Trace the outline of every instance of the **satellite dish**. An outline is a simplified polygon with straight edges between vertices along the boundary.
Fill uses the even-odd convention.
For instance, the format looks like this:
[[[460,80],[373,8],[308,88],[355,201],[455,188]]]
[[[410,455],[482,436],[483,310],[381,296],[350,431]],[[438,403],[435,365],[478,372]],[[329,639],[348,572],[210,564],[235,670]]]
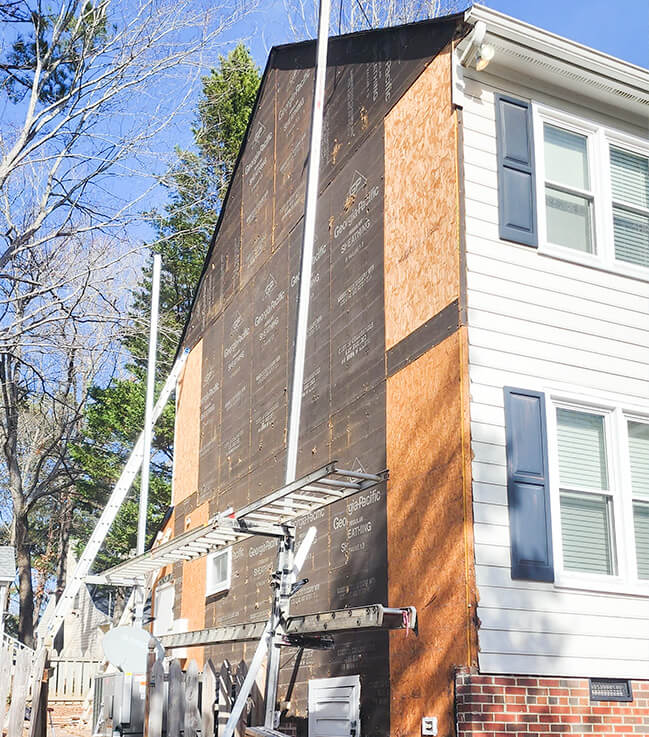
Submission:
[[[145,673],[149,642],[152,638],[150,633],[140,628],[131,626],[115,627],[105,634],[102,640],[104,655],[109,662],[120,670],[127,673]],[[164,651],[159,642],[155,639],[157,656],[161,660],[164,656]]]

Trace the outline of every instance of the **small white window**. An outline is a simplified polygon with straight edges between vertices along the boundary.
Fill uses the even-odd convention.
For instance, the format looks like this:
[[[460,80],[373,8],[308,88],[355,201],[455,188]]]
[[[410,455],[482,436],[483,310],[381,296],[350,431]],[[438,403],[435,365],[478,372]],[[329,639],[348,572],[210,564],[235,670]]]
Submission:
[[[217,551],[207,556],[206,591],[206,597],[229,589],[231,580],[231,547],[226,549]]]
[[[557,547],[557,584],[562,585],[648,595],[649,591],[649,417],[644,414],[632,414],[621,407],[578,404],[556,398],[551,403],[552,409],[548,414],[548,426],[553,429],[549,449],[553,459],[551,476],[554,540]]]
[[[153,635],[156,636],[168,634],[173,631],[173,627],[174,619],[173,610],[175,594],[175,588],[173,583],[168,583],[156,588],[154,596],[153,623]]]
[[[605,126],[536,104],[534,108],[534,128],[537,169],[537,190],[540,249],[547,254],[595,267],[611,269],[628,275],[646,278],[649,267],[649,148],[646,140],[610,129]]]
[[[593,208],[594,197],[591,188],[591,179],[589,170],[588,137],[545,122],[544,127],[545,193],[547,240],[552,243],[587,253],[594,253]]]
[[[635,537],[637,574],[640,579],[649,580],[649,423],[628,420],[628,437],[633,505],[634,533]]]
[[[615,259],[641,266],[649,267],[649,158],[625,150],[616,146],[610,146],[610,159]]]
[[[557,408],[557,439],[559,463],[561,524],[564,568],[568,570],[608,575],[615,575],[615,550],[613,542],[613,512],[608,469],[604,421],[604,415]]]

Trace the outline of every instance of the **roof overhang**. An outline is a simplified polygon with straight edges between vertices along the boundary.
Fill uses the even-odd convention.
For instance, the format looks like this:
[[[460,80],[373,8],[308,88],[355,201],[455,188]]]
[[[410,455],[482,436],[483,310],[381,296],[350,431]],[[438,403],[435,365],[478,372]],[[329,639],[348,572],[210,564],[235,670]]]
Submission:
[[[649,114],[649,70],[624,61],[480,5],[474,5],[465,13],[465,23],[474,27],[481,22],[487,27],[483,42],[493,46],[495,53],[486,70],[481,73],[517,81],[523,85],[536,87],[544,83],[552,88],[562,88],[571,98],[588,99],[618,111],[621,117],[640,118],[640,122],[645,125]],[[471,32],[458,44],[458,54],[462,53],[471,41]],[[470,75],[480,74],[473,69]]]

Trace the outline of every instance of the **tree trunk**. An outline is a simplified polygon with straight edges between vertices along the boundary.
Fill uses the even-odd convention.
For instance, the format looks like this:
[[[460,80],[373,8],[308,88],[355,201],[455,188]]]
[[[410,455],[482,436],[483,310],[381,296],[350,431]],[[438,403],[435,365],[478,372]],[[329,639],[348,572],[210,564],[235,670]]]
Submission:
[[[57,579],[55,593],[56,602],[58,602],[67,582],[67,572],[68,552],[72,522],[72,506],[70,497],[66,496],[62,501],[61,510],[61,517],[59,531],[58,549],[59,555],[56,572]]]
[[[19,581],[19,608],[18,640],[29,647],[34,648],[34,624],[33,620],[34,610],[32,579],[31,554],[29,540],[29,525],[26,511],[14,509],[14,541]]]

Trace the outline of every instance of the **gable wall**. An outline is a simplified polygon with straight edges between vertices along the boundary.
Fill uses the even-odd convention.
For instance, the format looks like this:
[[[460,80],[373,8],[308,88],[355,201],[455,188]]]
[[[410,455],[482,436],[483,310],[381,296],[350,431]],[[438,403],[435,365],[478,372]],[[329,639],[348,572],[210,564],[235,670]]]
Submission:
[[[192,401],[191,426],[199,413],[200,441],[183,462],[183,480],[174,475],[174,488],[189,490],[191,473],[198,475],[194,491],[182,492],[174,509],[177,535],[197,506],[207,503],[210,516],[230,506],[238,508],[282,485],[284,475],[288,387],[297,307],[305,171],[311,103],[313,45],[275,51],[199,291],[186,339],[193,358],[193,379],[180,389],[195,394],[200,376],[200,402]],[[457,232],[437,214],[431,227],[413,222],[421,240],[452,255],[433,266],[425,260],[428,310],[397,331],[393,302],[390,327],[385,327],[384,248],[397,247],[397,240],[386,241],[383,223],[393,219],[394,201],[384,182],[384,117],[429,63],[431,56],[449,42],[454,25],[369,34],[361,44],[343,39],[331,44],[324,135],[298,474],[304,474],[335,458],[341,467],[379,471],[386,467],[386,348],[397,348],[414,329],[458,301]],[[303,572],[310,582],[292,600],[291,611],[299,613],[388,601],[388,554],[386,490],[383,486],[299,520],[298,537],[313,523],[319,532]],[[390,699],[387,633],[337,636],[333,652],[305,651],[296,661],[294,652],[286,651],[279,696],[292,702],[286,719],[302,731],[305,727],[307,682],[310,678],[361,673],[364,734],[388,735]],[[227,594],[206,599],[199,585],[183,581],[180,565],[173,568],[181,594],[179,612],[204,607],[204,626],[265,619],[271,602],[268,578],[276,558],[275,543],[261,538],[234,546],[232,584]],[[252,657],[253,644],[206,648],[215,663],[228,660],[234,670]],[[420,78],[431,102],[436,84],[448,84],[449,56],[445,52],[435,69]],[[442,182],[444,165],[455,166],[454,148],[445,162],[430,162]],[[455,203],[455,175],[445,191]],[[420,270],[413,260],[406,282]],[[183,435],[185,421],[180,417],[177,433]],[[454,460],[461,477],[461,452]],[[446,287],[448,274],[453,273],[453,287]],[[454,147],[454,126],[447,142]],[[405,284],[390,280],[396,291]]]

